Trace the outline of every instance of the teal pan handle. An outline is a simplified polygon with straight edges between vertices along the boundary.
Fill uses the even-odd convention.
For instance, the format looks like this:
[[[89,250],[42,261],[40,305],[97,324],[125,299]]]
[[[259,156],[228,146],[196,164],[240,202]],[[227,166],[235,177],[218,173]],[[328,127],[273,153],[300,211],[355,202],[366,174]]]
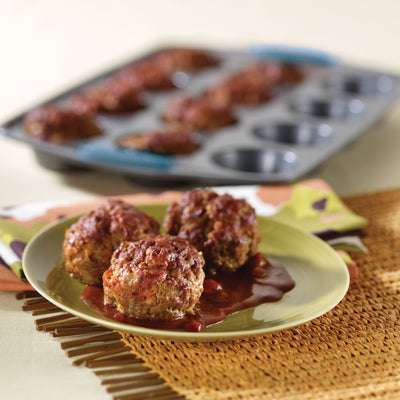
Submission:
[[[161,170],[168,170],[174,167],[175,163],[174,159],[168,156],[161,155],[133,149],[122,148],[103,142],[93,142],[91,143],[85,143],[77,146],[76,151],[77,155],[85,161],[98,162],[110,165],[129,166],[143,168],[151,168]]]
[[[339,64],[339,58],[331,53],[321,50],[302,47],[281,45],[263,44],[249,46],[248,51],[251,53],[262,59],[269,59],[284,62],[308,64],[323,66],[333,66]]]

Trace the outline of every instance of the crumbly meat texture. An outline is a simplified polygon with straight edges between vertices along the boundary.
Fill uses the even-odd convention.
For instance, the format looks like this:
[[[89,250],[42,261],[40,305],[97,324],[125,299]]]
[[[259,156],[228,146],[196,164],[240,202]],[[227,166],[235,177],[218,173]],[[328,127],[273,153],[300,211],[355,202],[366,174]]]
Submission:
[[[133,242],[123,242],[113,255],[110,266],[103,274],[104,303],[115,306],[123,313],[131,317],[142,319],[165,320],[180,318],[187,314],[193,314],[196,305],[203,291],[204,273],[204,257],[187,240],[178,237],[160,236],[153,238],[148,238]]]
[[[175,235],[186,239],[195,246],[198,250],[202,251],[206,262],[206,267],[211,270],[233,271],[244,265],[250,257],[256,254],[260,239],[255,211],[244,199],[236,199],[228,194],[219,195],[210,189],[196,189],[185,193],[181,201],[171,204],[164,219],[164,229],[168,234]]]
[[[236,121],[232,108],[228,105],[209,101],[204,97],[195,98],[185,94],[172,99],[167,105],[162,114],[162,118],[166,122],[176,126],[191,130],[210,131],[234,124]]]
[[[24,119],[24,128],[28,135],[40,140],[58,143],[85,138],[89,138],[101,135],[101,130],[92,118],[88,115],[83,115],[70,110],[64,110],[53,104],[38,107],[27,114]]]
[[[128,240],[132,241],[141,239],[149,235],[156,236],[159,232],[159,224],[152,217],[145,214],[133,206],[118,200],[111,199],[83,216],[66,231],[63,248],[66,269],[69,274],[87,284],[97,285],[101,284],[102,274],[110,265],[110,261],[113,253],[119,246],[122,241]]]
[[[139,134],[135,134],[122,137],[118,142],[119,145],[123,147],[139,149],[159,153],[173,155],[191,154],[192,153],[199,149],[200,145],[192,133],[181,129],[168,128],[164,130],[157,130],[145,132]]]

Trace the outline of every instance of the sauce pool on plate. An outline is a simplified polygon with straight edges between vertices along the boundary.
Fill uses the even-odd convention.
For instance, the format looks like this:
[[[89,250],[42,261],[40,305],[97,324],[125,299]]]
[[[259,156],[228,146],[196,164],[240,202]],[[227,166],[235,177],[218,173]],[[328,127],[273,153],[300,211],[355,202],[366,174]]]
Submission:
[[[222,321],[229,315],[239,311],[265,303],[279,301],[283,295],[294,288],[295,283],[283,266],[271,264],[263,254],[257,253],[245,266],[233,272],[224,272],[208,273],[204,282],[204,289],[194,315],[187,315],[183,318],[171,320],[146,320],[134,318],[124,315],[114,306],[105,305],[103,291],[101,287],[87,285],[80,296],[82,301],[101,315],[119,322],[156,329],[181,329],[193,332],[201,332],[207,327]]]

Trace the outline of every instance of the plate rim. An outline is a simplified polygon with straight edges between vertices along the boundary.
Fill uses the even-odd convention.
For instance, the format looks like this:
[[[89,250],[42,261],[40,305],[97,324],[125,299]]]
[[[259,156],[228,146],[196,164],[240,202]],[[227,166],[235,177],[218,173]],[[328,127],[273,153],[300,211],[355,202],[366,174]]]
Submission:
[[[342,282],[342,289],[336,298],[318,312],[314,312],[306,318],[296,322],[290,321],[278,326],[258,328],[244,331],[240,330],[225,332],[190,332],[178,330],[166,330],[144,327],[122,323],[109,319],[102,319],[92,316],[68,306],[59,301],[43,290],[36,282],[36,278],[32,275],[30,270],[27,266],[27,260],[36,242],[45,234],[57,228],[62,224],[71,224],[84,213],[80,213],[54,222],[44,227],[29,240],[22,257],[22,264],[23,270],[28,281],[38,293],[50,302],[63,310],[68,312],[89,322],[111,329],[127,333],[154,338],[194,342],[208,341],[229,340],[258,336],[296,327],[319,317],[336,307],[342,300],[348,291],[350,284],[350,278],[347,266],[343,260],[335,250],[326,242],[309,232],[296,226],[261,215],[257,215],[257,218],[261,218],[268,221],[307,236],[321,245],[336,259],[338,268],[342,268],[345,276],[345,282]],[[138,207],[154,207],[167,206],[168,204],[160,203],[156,204],[155,203],[135,205]]]

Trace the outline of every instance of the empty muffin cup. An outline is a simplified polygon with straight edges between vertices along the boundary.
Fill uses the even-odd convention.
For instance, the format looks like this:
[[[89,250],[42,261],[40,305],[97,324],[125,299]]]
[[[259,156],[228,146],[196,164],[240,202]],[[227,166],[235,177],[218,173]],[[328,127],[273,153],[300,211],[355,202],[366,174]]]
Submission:
[[[344,75],[336,76],[328,80],[325,84],[328,87],[342,92],[355,94],[368,95],[388,93],[393,90],[394,84],[393,80],[391,77],[384,75],[369,74],[363,75],[356,75]]]
[[[293,111],[303,114],[318,117],[337,119],[343,119],[358,115],[362,113],[364,109],[364,103],[358,99],[352,99],[334,98],[330,99],[312,98],[311,99],[303,98],[292,102],[290,106]]]
[[[320,124],[308,122],[269,122],[255,126],[253,132],[258,138],[265,139],[277,142],[295,145],[302,145],[311,146],[329,142],[332,136],[332,129],[330,125],[323,123]]]
[[[251,148],[245,149],[234,149],[226,149],[218,152],[213,155],[214,162],[223,167],[245,172],[256,173],[276,173],[290,171],[296,168],[297,164],[297,158],[296,154],[290,151],[278,151],[270,149],[255,149]]]

